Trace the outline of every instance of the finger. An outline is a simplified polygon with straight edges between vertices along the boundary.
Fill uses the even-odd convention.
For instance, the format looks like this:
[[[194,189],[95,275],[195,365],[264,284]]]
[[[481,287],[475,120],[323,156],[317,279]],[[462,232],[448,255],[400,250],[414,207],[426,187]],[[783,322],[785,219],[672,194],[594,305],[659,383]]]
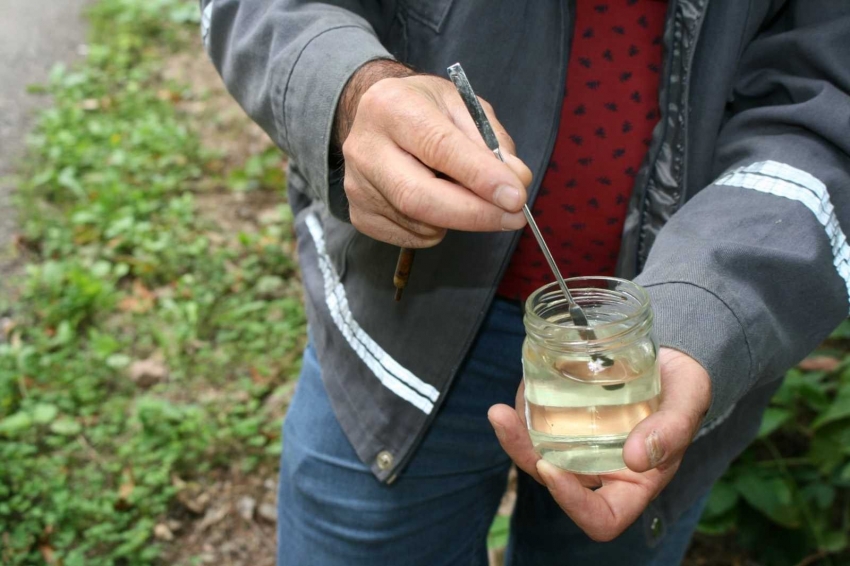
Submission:
[[[362,167],[360,171],[371,185],[376,186],[397,212],[397,217],[393,218],[397,223],[403,223],[405,217],[425,224],[444,228],[468,231],[487,231],[516,230],[525,226],[525,218],[521,212],[508,212],[490,203],[456,183],[440,178],[411,155],[396,147],[389,146],[383,151],[381,157]]]
[[[514,155],[510,154],[504,154],[506,164],[509,166],[520,179],[526,187],[530,186],[533,180],[533,176],[532,172],[526,164],[520,159]]]
[[[492,106],[486,101],[478,97],[499,142],[500,149],[507,165],[511,168],[521,181],[525,187],[529,186],[533,179],[532,171],[516,156],[516,148],[513,140],[505,128],[498,119]],[[462,122],[464,126],[462,129],[471,137],[483,140],[468,112],[465,112],[466,120]]]
[[[496,116],[494,110],[490,104],[485,101],[482,101],[482,105],[500,144],[501,152],[516,155],[516,148],[513,140]]]
[[[492,107],[487,102],[481,101],[484,106],[485,112],[490,120],[500,145],[502,155],[507,165],[511,168],[521,181],[525,187],[529,187],[533,179],[533,174],[526,164],[516,156],[516,147],[511,137],[504,127],[496,117]]]
[[[446,232],[443,228],[436,230],[432,235],[424,236],[420,233],[412,231],[384,216],[363,210],[358,207],[350,207],[350,219],[353,226],[360,232],[379,241],[402,247],[420,249],[436,246],[444,237]]]
[[[489,149],[459,94],[455,91],[451,96],[455,104],[447,105],[442,110],[448,113],[452,121],[471,139],[479,146]],[[492,106],[487,100],[477,97],[489,121],[503,153],[516,154],[515,142],[498,119]]]
[[[367,179],[357,171],[349,169],[346,173],[344,184],[350,207],[350,216],[357,218],[357,222],[352,218],[352,223],[365,234],[369,229],[365,222],[376,220],[382,216],[392,224],[396,224],[405,232],[410,232],[426,241],[441,240],[445,235],[447,229],[422,222],[399,214],[382,193]],[[357,223],[364,224],[361,229]]]
[[[662,352],[661,371],[662,400],[658,411],[640,422],[630,434],[624,446],[624,461],[632,471],[642,472],[655,468],[661,469],[679,461],[698,430],[703,415],[710,401],[710,381],[706,372],[699,364],[683,354]]]
[[[513,140],[496,116],[492,106],[486,101],[478,97],[495,133],[499,142],[499,146],[506,163],[517,176],[525,187],[529,186],[533,179],[532,171],[516,155],[516,148]],[[468,112],[458,96],[458,104],[453,106],[450,111],[450,116],[461,131],[469,137],[479,146],[486,148],[486,144]]]
[[[611,481],[594,491],[584,487],[578,477],[557,468],[544,460],[539,460],[536,465],[540,478],[562,510],[593,540],[602,542],[611,540],[620,534],[638,518],[657,492],[654,482],[633,483],[626,481]]]
[[[436,107],[428,105],[418,106],[415,113],[405,113],[398,116],[387,133],[398,145],[428,166],[447,175],[483,199],[509,212],[518,212],[527,198],[524,183],[511,168],[495,159],[492,152],[476,143]]]
[[[501,404],[492,406],[488,412],[488,418],[502,447],[518,467],[540,482],[536,466],[537,462],[541,457],[535,452],[527,429],[520,419],[516,411],[507,405]]]
[[[516,394],[515,405],[515,410],[516,416],[520,419],[521,425],[524,430],[527,430],[527,425],[525,413],[524,380],[521,381]],[[579,480],[583,486],[592,489],[599,488],[603,484],[601,475],[578,475]]]
[[[579,482],[583,487],[594,490],[599,488],[603,486],[604,482],[602,476],[597,475],[575,474]]]
[[[515,411],[517,415],[520,419],[523,427],[527,428],[527,425],[525,412],[524,379],[520,381],[515,398]]]

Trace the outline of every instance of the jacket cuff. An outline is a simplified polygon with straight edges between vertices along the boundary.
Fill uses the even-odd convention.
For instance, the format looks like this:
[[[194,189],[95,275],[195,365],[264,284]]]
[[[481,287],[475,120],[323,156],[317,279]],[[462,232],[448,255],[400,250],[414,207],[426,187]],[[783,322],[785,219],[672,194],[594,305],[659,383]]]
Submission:
[[[703,423],[707,426],[714,420],[727,414],[738,400],[745,395],[753,383],[752,361],[747,339],[742,326],[735,314],[723,300],[714,293],[695,284],[680,282],[642,283],[650,297],[655,316],[654,333],[660,346],[676,349],[693,358],[705,368],[711,379],[712,402]],[[639,276],[635,281],[641,283]]]
[[[331,206],[335,216],[345,215],[345,199],[334,193],[342,190],[342,182],[331,182],[331,165],[330,147],[334,119],[338,101],[345,86],[354,72],[367,62],[377,59],[393,58],[372,31],[356,25],[345,25],[324,30],[309,41],[301,51],[290,73],[280,84],[282,104],[276,116],[277,124],[293,159],[306,179],[315,196]]]

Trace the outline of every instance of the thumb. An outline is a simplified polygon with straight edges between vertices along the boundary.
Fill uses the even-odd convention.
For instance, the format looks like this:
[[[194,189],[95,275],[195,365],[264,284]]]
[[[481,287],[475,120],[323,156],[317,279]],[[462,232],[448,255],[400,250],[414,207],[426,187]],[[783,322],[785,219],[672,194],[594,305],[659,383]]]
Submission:
[[[661,383],[661,402],[659,410],[639,423],[630,434],[624,446],[623,455],[626,465],[635,472],[643,472],[653,469],[677,464],[698,430],[711,399],[711,386],[708,374],[700,364],[685,354],[674,350],[662,349],[660,355]]]
[[[505,160],[506,165],[516,174],[526,188],[530,186],[533,180],[533,174],[529,167],[520,159],[516,155],[516,147],[513,140],[496,116],[494,109],[486,100],[478,98],[498,140],[501,153]],[[484,146],[484,141],[467,109],[456,92],[452,92],[451,97],[457,102],[448,109],[457,127],[478,144]]]

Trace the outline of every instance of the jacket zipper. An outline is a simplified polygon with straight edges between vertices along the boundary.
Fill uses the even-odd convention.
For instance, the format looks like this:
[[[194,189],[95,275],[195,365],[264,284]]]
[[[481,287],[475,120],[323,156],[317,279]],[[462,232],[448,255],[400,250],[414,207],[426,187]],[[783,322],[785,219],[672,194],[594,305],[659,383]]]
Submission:
[[[676,47],[675,33],[672,33],[671,42],[664,69],[668,72],[663,78],[666,82],[663,89],[664,97],[660,120],[663,125],[663,130],[656,142],[656,146],[651,149],[652,155],[647,165],[647,176],[640,189],[640,200],[637,206],[639,223],[634,235],[634,266],[630,273],[617,273],[618,276],[629,278],[636,276],[639,271],[641,262],[641,245],[645,228],[644,220],[647,196],[650,184],[669,128],[668,124],[669,114],[669,102],[671,83],[671,78],[674,73],[673,69]],[[678,5],[681,0],[671,0],[670,11],[665,26],[671,25],[676,26]],[[639,189],[636,185],[633,190]],[[665,35],[669,32],[665,29]],[[663,101],[659,100],[659,105]]]
[[[683,161],[679,192],[677,203],[673,212],[677,211],[681,207],[685,200],[688,177],[688,151],[689,139],[688,135],[690,108],[688,103],[690,96],[690,72],[692,71],[694,58],[701,34],[703,25],[710,2],[710,0],[704,0],[704,4],[700,15],[696,23],[693,44],[688,57],[688,63],[686,69],[686,81],[684,85],[683,99],[684,103],[682,106],[684,114],[683,129],[682,135],[684,148],[682,157]]]
[[[641,223],[637,231],[637,240],[635,244],[635,273],[631,274],[633,276],[640,272],[645,262],[642,251],[646,228],[645,219],[646,205],[649,184],[651,183],[668,129],[667,122],[669,116],[663,114],[662,118],[665,122],[665,129],[649,166],[649,173],[642,189],[639,217]],[[682,175],[680,184],[686,179],[687,169],[687,153],[684,148],[687,144],[688,103],[690,88],[690,83],[686,80],[679,98],[679,114],[682,118],[683,149],[682,154]],[[708,6],[709,0],[705,0],[695,25],[693,44],[688,55],[688,60],[684,70],[682,79],[687,78],[692,66],[697,44],[702,30],[702,26]],[[667,63],[670,69],[666,91],[668,98],[670,88],[669,79],[675,72],[672,68],[676,45],[682,46],[682,39],[671,45]],[[672,0],[677,4],[673,7],[671,21],[673,25],[677,25],[677,10],[684,0]],[[680,189],[675,210],[681,206],[684,196],[684,191]],[[665,102],[665,107],[669,109],[669,98]],[[685,26],[683,21],[680,25]],[[675,146],[672,151],[676,151]]]

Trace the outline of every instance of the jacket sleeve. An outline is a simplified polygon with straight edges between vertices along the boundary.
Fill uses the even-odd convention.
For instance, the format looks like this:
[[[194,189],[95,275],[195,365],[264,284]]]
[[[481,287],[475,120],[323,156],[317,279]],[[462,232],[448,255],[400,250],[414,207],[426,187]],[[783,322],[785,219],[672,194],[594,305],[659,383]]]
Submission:
[[[776,379],[815,348],[848,314],[848,290],[850,286],[850,251],[845,234],[850,227],[850,3],[845,0],[801,0],[788,2],[776,19],[743,52],[729,116],[721,131],[715,155],[717,180],[684,205],[660,232],[642,273],[636,280],[648,288],[656,313],[656,331],[660,343],[685,352],[705,366],[712,378],[713,400],[706,422],[729,413],[737,401],[761,380]]]
[[[374,59],[392,57],[379,40],[368,15],[374,20],[381,14],[378,7],[352,0],[336,0],[324,2],[300,0],[201,0],[203,40],[206,50],[229,91],[250,117],[264,129],[276,144],[294,160],[307,181],[311,197],[329,203],[329,173],[331,132],[338,99],[350,76],[363,64]]]

